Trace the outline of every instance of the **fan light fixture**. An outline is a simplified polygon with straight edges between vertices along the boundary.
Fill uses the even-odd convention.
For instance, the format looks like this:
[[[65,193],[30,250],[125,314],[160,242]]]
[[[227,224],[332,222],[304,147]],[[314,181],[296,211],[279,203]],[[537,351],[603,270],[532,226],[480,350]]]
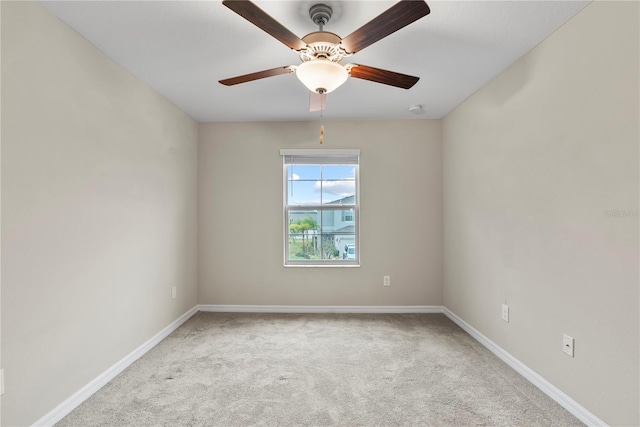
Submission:
[[[317,93],[324,94],[329,93],[341,86],[347,79],[349,75],[344,66],[332,61],[324,59],[317,59],[304,62],[297,67],[296,74],[299,80],[310,90]]]

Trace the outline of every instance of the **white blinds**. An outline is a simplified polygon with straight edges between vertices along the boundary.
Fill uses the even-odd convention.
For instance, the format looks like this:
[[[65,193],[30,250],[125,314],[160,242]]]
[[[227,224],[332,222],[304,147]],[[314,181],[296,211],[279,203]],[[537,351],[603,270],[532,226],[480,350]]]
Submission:
[[[338,164],[342,165],[351,164],[357,165],[359,162],[360,149],[281,149],[279,153],[283,156],[285,164]]]

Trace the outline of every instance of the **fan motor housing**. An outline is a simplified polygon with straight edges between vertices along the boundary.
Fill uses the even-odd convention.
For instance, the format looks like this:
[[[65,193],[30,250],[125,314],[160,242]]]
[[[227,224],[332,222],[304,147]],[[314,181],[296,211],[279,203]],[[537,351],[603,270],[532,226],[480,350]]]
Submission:
[[[305,50],[300,51],[300,57],[303,61],[307,61],[322,58],[335,62],[339,62],[348,54],[340,45],[342,40],[339,36],[333,33],[324,31],[318,31],[306,35],[301,40],[308,45]]]
[[[339,36],[333,33],[325,31],[317,31],[306,35],[302,38],[303,42],[308,44],[315,43],[319,43],[338,44],[343,40]]]

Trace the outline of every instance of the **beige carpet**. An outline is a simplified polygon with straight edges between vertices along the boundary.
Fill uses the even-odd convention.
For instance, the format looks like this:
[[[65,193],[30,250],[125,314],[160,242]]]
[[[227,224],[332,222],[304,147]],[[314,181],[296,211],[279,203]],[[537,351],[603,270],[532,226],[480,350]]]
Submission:
[[[521,426],[582,425],[579,421],[506,365],[442,314],[253,314],[199,313],[61,421],[57,426],[243,426],[247,425],[436,426]]]

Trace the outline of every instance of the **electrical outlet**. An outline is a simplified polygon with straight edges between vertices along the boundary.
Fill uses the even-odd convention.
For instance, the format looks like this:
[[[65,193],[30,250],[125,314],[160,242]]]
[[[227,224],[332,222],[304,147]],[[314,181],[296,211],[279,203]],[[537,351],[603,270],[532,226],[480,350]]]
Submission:
[[[390,286],[390,276],[383,276],[383,286],[387,286],[386,287]]]
[[[509,306],[505,304],[502,304],[502,320],[508,323],[509,321]]]
[[[574,357],[574,338],[571,337],[565,334],[563,334],[563,352],[572,357]]]
[[[176,298],[177,293],[177,289],[174,285],[171,289],[171,296],[172,300]]]

